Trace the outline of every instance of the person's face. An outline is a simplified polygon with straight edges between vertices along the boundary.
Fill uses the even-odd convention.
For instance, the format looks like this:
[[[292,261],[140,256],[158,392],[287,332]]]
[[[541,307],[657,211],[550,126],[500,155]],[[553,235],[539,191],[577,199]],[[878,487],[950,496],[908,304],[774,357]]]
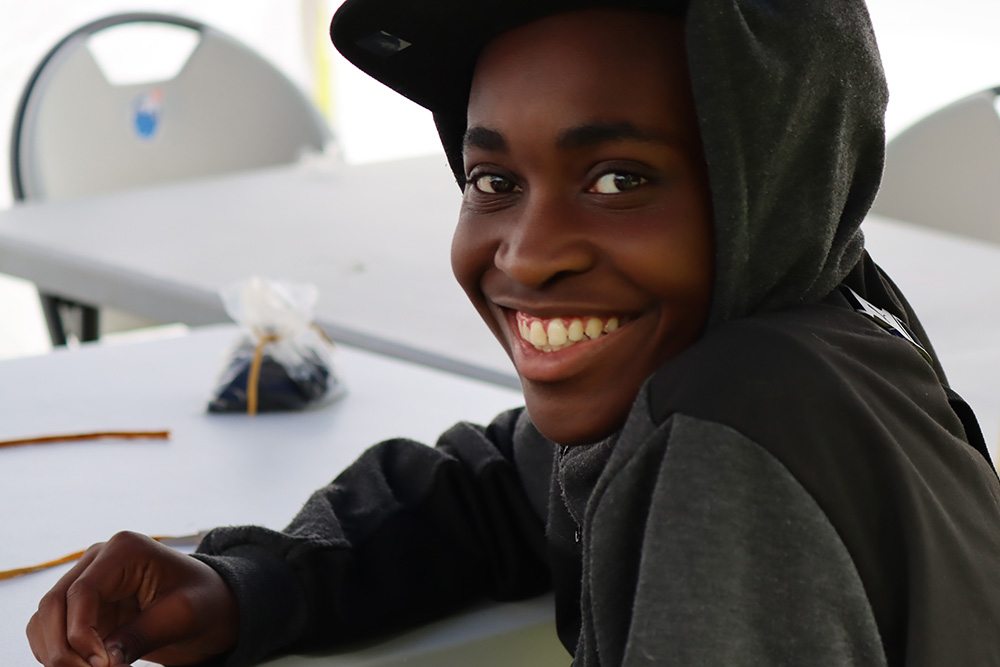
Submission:
[[[643,381],[659,366],[693,343],[705,325],[712,292],[714,251],[709,190],[684,54],[682,23],[674,18],[610,9],[560,14],[505,33],[487,45],[476,66],[470,98],[464,156],[467,184],[452,250],[453,270],[459,282],[516,365],[531,420],[547,438],[566,445],[593,443],[621,427]]]

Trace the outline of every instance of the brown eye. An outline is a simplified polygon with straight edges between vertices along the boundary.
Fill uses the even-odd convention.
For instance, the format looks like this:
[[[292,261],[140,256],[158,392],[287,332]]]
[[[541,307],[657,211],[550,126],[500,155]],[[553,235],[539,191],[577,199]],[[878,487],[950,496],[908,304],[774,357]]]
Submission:
[[[632,190],[648,182],[648,179],[636,174],[624,172],[611,172],[603,175],[598,178],[591,187],[589,191],[601,194],[617,194]]]
[[[484,174],[482,175],[473,177],[471,181],[472,185],[478,190],[486,194],[507,194],[521,191],[520,189],[512,180],[496,174]]]

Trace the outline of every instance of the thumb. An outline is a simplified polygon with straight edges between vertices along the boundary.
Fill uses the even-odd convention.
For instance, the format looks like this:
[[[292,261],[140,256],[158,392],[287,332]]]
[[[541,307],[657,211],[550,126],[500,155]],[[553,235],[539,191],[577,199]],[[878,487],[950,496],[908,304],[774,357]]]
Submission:
[[[194,631],[185,620],[184,605],[176,596],[167,596],[155,602],[131,620],[116,629],[105,638],[104,645],[108,655],[110,667],[126,666],[148,654],[173,644],[190,638],[190,634]]]

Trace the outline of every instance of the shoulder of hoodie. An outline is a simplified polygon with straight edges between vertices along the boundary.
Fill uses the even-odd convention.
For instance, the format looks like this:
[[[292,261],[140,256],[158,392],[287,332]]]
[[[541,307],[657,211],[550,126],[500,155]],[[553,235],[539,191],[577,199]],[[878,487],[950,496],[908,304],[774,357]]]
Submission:
[[[684,415],[738,433],[773,456],[813,498],[847,540],[887,539],[878,520],[858,516],[875,509],[906,517],[924,530],[928,511],[940,518],[989,514],[992,522],[997,521],[997,474],[967,440],[964,426],[954,411],[935,372],[911,343],[882,329],[876,322],[835,301],[801,305],[733,320],[715,327],[685,352],[659,369],[644,387],[635,410],[637,421],[657,430],[674,415]],[[890,537],[903,543],[903,533]]]
[[[639,400],[653,424],[661,424],[673,414],[682,414],[733,429],[767,450],[809,488],[814,475],[824,480],[835,469],[854,476],[860,467],[880,469],[901,457],[932,466],[941,456],[975,460],[981,457],[966,443],[964,427],[949,404],[947,396],[934,371],[911,343],[886,331],[870,319],[834,301],[802,305],[732,320],[713,328],[685,352],[663,366],[650,378]]]
[[[700,435],[743,444],[748,458],[761,449],[779,463],[816,503],[846,546],[867,591],[881,632],[890,644],[903,640],[911,599],[935,600],[930,608],[946,609],[976,628],[1000,620],[1000,566],[995,554],[1000,545],[1000,490],[994,470],[966,440],[965,431],[935,373],[911,343],[888,332],[863,315],[832,301],[803,305],[729,321],[710,330],[689,349],[660,368],[643,387],[616,452],[620,460],[642,455],[642,450],[671,451],[672,416],[685,416],[701,422]],[[905,564],[923,558],[925,581]],[[978,616],[966,613],[970,595],[977,599]]]

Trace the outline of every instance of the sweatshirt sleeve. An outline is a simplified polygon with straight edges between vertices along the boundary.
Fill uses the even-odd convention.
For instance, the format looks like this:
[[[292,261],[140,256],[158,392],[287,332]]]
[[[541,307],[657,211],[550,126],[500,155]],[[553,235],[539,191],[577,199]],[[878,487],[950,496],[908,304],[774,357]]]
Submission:
[[[502,414],[486,428],[461,422],[444,433],[433,448],[405,439],[388,440],[371,448],[327,486],[315,492],[288,527],[280,532],[257,527],[217,528],[205,537],[196,556],[216,569],[236,592],[241,613],[239,644],[224,662],[227,667],[250,665],[276,652],[310,650],[438,618],[480,598],[513,599],[542,593],[550,585],[539,499],[547,490],[525,488],[524,481],[548,480],[552,455],[538,452],[551,447],[538,435],[521,409]],[[525,452],[519,471],[519,448]]]
[[[676,414],[646,444],[618,462],[618,467],[603,479],[588,510],[589,535],[585,535],[584,617],[578,665],[659,665],[669,657],[669,664],[700,666],[780,666],[883,667],[886,663],[877,626],[859,574],[836,530],[811,496],[770,453],[733,429]]]

